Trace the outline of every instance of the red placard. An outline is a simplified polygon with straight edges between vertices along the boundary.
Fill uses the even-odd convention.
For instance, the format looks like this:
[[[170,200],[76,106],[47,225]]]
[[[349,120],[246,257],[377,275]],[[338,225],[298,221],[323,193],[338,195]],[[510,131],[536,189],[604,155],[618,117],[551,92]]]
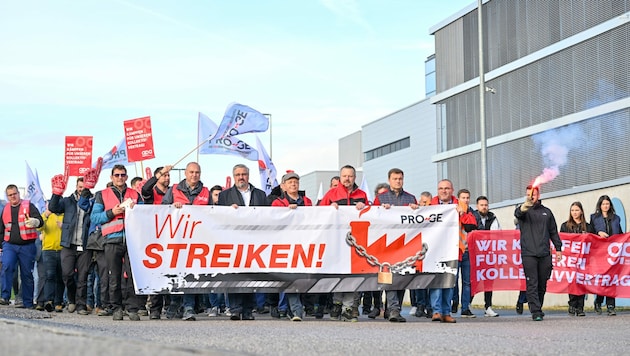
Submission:
[[[91,168],[92,154],[92,150],[93,136],[65,136],[65,166],[68,167],[68,176],[82,176],[85,172]]]
[[[124,125],[127,151],[128,162],[135,162],[155,158],[152,135],[150,116],[124,121]]]

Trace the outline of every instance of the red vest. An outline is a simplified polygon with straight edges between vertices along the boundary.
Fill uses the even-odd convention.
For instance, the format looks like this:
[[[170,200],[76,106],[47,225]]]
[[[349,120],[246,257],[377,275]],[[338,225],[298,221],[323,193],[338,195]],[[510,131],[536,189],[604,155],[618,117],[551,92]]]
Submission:
[[[159,205],[162,203],[163,197],[165,195],[158,193],[158,192],[154,186],[153,191],[153,204],[155,205]]]
[[[210,194],[209,190],[205,187],[203,187],[200,193],[193,199],[192,205],[209,205]],[[172,188],[173,199],[173,203],[179,202],[185,205],[191,204],[189,198],[181,191],[177,189],[178,184],[174,184]]]
[[[124,212],[116,216],[108,222],[101,225],[101,230],[104,237],[112,233],[122,231],[124,228]],[[102,191],[102,197],[105,211],[112,209],[117,205],[121,203],[117,195],[113,192],[112,188],[108,188]],[[135,204],[138,202],[138,193],[134,190],[128,187],[125,192],[123,199],[131,198]]]
[[[26,216],[30,211],[30,200],[22,200],[18,212],[18,222],[20,233],[21,238],[24,240],[32,240],[37,238],[37,232],[36,228],[28,228],[25,224]],[[12,227],[11,207],[10,204],[6,204],[3,210],[2,216],[5,226],[4,237],[4,241],[9,241]]]

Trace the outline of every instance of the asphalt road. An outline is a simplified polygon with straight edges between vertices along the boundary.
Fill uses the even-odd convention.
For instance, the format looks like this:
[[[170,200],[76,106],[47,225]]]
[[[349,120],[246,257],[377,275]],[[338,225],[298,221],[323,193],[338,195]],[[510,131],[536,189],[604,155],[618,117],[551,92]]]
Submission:
[[[231,321],[225,316],[212,318],[200,313],[194,323],[177,320],[150,320],[144,316],[140,322],[114,321],[110,317],[86,316],[67,313],[49,313],[4,306],[0,308],[0,347],[5,355],[196,355],[333,355],[368,354],[391,355],[416,354],[435,355],[439,354],[528,355],[554,354],[561,355],[627,355],[630,349],[630,311],[619,311],[617,316],[597,315],[589,309],[586,317],[570,317],[564,309],[549,311],[543,322],[534,322],[527,311],[522,315],[517,315],[514,310],[495,309],[502,315],[496,318],[483,317],[481,310],[474,310],[478,318],[466,319],[456,316],[457,324],[444,324],[408,315],[409,307],[403,310],[407,323],[392,323],[380,318],[373,320],[363,316],[355,323],[309,318],[301,322],[273,319],[267,315],[256,315],[256,321]]]

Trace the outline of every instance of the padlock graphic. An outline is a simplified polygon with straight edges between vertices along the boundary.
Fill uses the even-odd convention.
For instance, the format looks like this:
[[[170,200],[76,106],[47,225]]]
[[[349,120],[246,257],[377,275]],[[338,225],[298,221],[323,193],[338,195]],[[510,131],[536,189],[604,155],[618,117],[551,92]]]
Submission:
[[[379,271],[377,275],[377,282],[380,284],[392,284],[393,278],[391,270],[391,267],[389,263],[384,263],[380,265]],[[387,271],[384,270],[387,269]]]

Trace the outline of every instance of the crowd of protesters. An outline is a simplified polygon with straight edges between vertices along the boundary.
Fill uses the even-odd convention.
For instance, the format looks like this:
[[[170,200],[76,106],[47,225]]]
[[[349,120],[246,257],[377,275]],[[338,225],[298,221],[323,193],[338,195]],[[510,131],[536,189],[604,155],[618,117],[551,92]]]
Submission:
[[[444,323],[456,323],[452,315],[460,310],[462,318],[473,318],[470,267],[466,235],[473,230],[501,230],[501,225],[489,208],[489,197],[477,196],[475,210],[471,205],[471,192],[464,188],[456,192],[448,178],[438,182],[436,195],[426,191],[416,197],[403,189],[404,172],[397,168],[390,169],[387,182],[376,186],[374,202],[370,202],[366,193],[357,186],[355,169],[348,165],[341,168],[339,176],[331,178],[329,191],[315,204],[300,189],[300,176],[291,170],[282,176],[280,185],[269,195],[249,183],[249,167],[238,163],[232,170],[234,185],[225,189],[219,185],[208,187],[201,182],[201,166],[191,161],[185,168],[185,180],[170,185],[171,166],[158,167],[148,181],[136,176],[127,186],[127,169],[121,165],[113,166],[107,188],[94,193],[84,186],[84,177],[77,178],[75,190],[65,198],[66,182],[53,179],[53,194],[44,211],[40,212],[32,202],[21,198],[18,187],[12,184],[6,187],[7,204],[3,207],[0,227],[3,231],[0,305],[13,305],[20,308],[32,308],[45,312],[76,312],[82,315],[110,316],[115,320],[139,321],[143,315],[157,321],[162,318],[194,321],[199,313],[212,317],[224,315],[233,320],[255,320],[254,314],[270,313],[272,317],[300,321],[308,315],[320,320],[327,313],[331,319],[357,322],[361,311],[371,319],[382,316],[392,322],[406,322],[400,312],[405,290],[387,290],[384,301],[382,291],[319,294],[273,293],[212,293],[205,295],[135,295],[124,229],[125,210],[136,204],[167,204],[179,208],[185,205],[268,206],[278,208],[299,209],[303,206],[354,206],[358,211],[369,205],[378,205],[388,209],[392,206],[408,206],[411,210],[425,205],[453,204],[459,215],[460,227],[460,251],[457,281],[454,288],[410,290],[411,316]],[[542,321],[545,314],[542,310],[547,280],[551,274],[552,258],[561,259],[561,242],[557,233],[593,233],[603,239],[623,232],[609,196],[601,196],[588,223],[581,202],[571,203],[568,220],[558,230],[553,213],[541,203],[539,187],[527,186],[524,202],[514,209],[515,222],[521,231],[521,250],[527,290],[521,292],[516,311],[521,315],[526,301],[534,321]],[[602,304],[610,316],[616,315],[614,296],[597,295],[593,306],[596,313],[602,315]],[[584,295],[570,294],[569,315],[584,316]],[[484,317],[499,317],[492,307],[492,290],[484,293]],[[550,242],[556,249],[550,252]]]

